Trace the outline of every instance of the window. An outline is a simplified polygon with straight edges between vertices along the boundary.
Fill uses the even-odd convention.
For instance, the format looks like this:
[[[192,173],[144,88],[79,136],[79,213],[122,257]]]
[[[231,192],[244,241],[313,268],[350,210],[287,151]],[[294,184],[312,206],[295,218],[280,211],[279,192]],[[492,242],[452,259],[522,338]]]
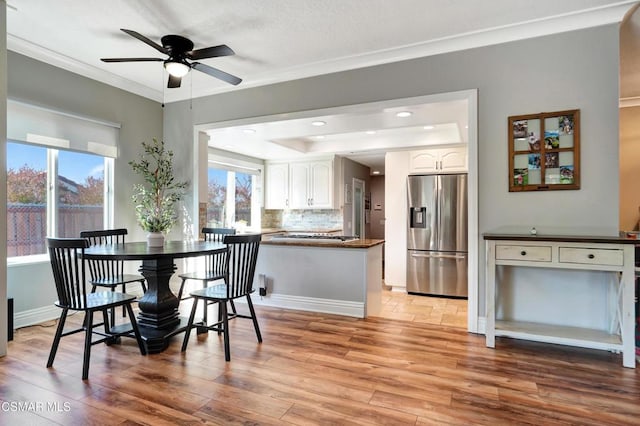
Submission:
[[[225,227],[226,223],[225,219],[226,213],[226,200],[228,172],[227,171],[213,168],[208,168],[208,186],[207,209],[207,227]]]
[[[81,153],[13,142],[8,142],[7,147],[7,257],[46,254],[46,236],[67,237],[77,237],[82,230],[91,229],[100,229],[108,226],[108,207],[112,204],[105,189],[105,171],[113,168],[113,159],[91,154]]]
[[[235,222],[246,222],[247,226],[251,226],[251,205],[253,182],[254,177],[248,174],[237,172],[235,172]]]
[[[58,151],[57,184],[55,186],[58,190],[56,211],[57,237],[77,237],[82,230],[104,229],[104,181],[105,159],[96,155],[66,151]]]
[[[210,161],[208,171],[207,223],[208,227],[260,228],[260,207],[258,193],[260,170],[240,167],[227,164]]]

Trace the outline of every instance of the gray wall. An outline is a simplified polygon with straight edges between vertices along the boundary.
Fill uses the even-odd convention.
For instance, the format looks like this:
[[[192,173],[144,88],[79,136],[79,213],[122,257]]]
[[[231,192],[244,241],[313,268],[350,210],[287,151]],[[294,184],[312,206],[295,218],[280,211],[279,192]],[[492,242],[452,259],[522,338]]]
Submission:
[[[252,117],[472,89],[478,88],[478,105],[479,233],[504,225],[527,224],[538,226],[569,226],[618,228],[618,83],[619,25],[607,25],[588,29],[349,71],[216,95],[193,100],[193,110],[189,109],[189,101],[173,103],[165,108],[164,133],[167,141],[193,140],[192,125]],[[570,109],[581,109],[581,190],[513,193],[508,192],[507,116]],[[479,266],[480,312],[483,315],[484,268]],[[193,152],[186,152],[188,163],[193,162]],[[484,245],[480,244],[479,256],[484,259]]]
[[[115,162],[115,226],[129,228],[129,240],[143,240],[146,234],[137,226],[131,199],[133,182],[140,180],[133,172],[127,162],[139,154],[141,141],[150,141],[152,137],[162,138],[162,108],[159,103],[49,65],[13,52],[8,52],[8,97],[14,99],[50,108],[56,110],[113,122],[121,123],[119,146],[119,156]],[[11,266],[8,271],[8,295],[15,298],[15,310],[18,317],[24,312],[51,307],[56,298],[53,286],[49,264],[45,262],[26,266]],[[6,162],[2,160],[3,168]]]
[[[6,1],[0,0],[0,165],[0,223],[6,224],[7,221],[6,216],[6,102],[7,96],[6,89],[7,85],[6,30]],[[7,298],[6,259],[6,244],[0,244],[0,312],[2,313],[7,312],[6,302]],[[0,356],[6,355],[7,343],[7,315],[0,314]],[[6,242],[6,225],[0,229],[0,241]]]
[[[369,193],[371,191],[370,186],[370,168],[347,158],[343,158],[343,186],[338,189],[343,189],[344,185],[348,184],[353,194],[353,178],[359,179],[365,182],[365,193]],[[343,235],[354,235],[352,220],[353,221],[352,215],[353,203],[346,203],[345,201],[343,208]],[[371,230],[370,224],[365,222],[365,236],[369,238]]]
[[[162,139],[162,107],[159,103],[35,60],[13,52],[8,52],[8,95],[10,99],[15,99],[51,108],[57,110],[114,122],[121,123],[119,147],[119,157],[115,163],[115,186],[118,190],[115,195],[115,225],[125,227],[142,239],[145,234],[137,227],[131,201],[131,185],[140,179],[132,171],[127,162],[138,155],[141,150],[141,141],[149,141],[154,137]]]
[[[624,108],[620,108],[620,203],[620,230],[630,230],[637,229],[640,219],[640,191],[638,187],[640,180],[640,140],[640,106]]]

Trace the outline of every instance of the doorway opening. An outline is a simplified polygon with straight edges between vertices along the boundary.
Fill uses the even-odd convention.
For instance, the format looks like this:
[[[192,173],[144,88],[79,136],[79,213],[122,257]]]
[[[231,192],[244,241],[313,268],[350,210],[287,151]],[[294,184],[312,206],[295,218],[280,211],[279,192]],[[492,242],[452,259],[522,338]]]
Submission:
[[[365,198],[365,182],[357,178],[353,178],[353,201],[352,210],[353,232],[354,235],[360,238],[365,238],[365,210],[364,206]]]
[[[319,155],[329,152],[349,158],[356,162],[363,161],[361,156],[388,154],[395,151],[407,151],[447,143],[466,143],[468,150],[468,299],[467,331],[474,333],[483,332],[483,327],[479,327],[479,286],[478,179],[478,89],[460,91],[332,107],[237,119],[222,122],[206,123],[194,126],[194,150],[203,149],[198,135],[208,136],[208,147],[215,150],[243,149],[247,152],[233,151],[238,154],[255,156],[265,140],[262,136],[283,126],[294,131],[304,127],[304,136],[283,135],[279,138],[269,138],[272,158],[265,153],[263,159],[284,158],[283,149],[288,153],[286,158],[299,158],[309,155]],[[411,128],[419,131],[411,138],[406,135],[395,139],[384,137],[387,131],[396,131],[388,127],[369,138],[363,138],[366,129],[352,129],[349,134],[343,129],[339,138],[334,138],[316,132],[326,132],[323,127],[314,127],[316,133],[310,133],[308,122],[316,120],[353,124],[359,122],[356,118],[363,115],[377,117],[379,126],[385,127],[384,116],[408,109],[436,114],[445,112],[451,105],[462,106],[463,120],[448,124],[438,132],[429,132],[429,136],[447,135],[456,141],[430,141],[424,132],[434,130],[425,122]],[[406,289],[406,210],[404,200],[393,199],[386,194],[384,217],[386,241],[385,246],[385,284]],[[225,134],[239,134],[246,126],[258,127],[264,131],[256,131],[253,138],[243,135],[243,143],[225,145]],[[406,186],[406,175],[395,184],[393,193],[404,194],[398,189]],[[195,199],[192,209],[195,215],[199,208]],[[199,179],[194,170],[194,183]],[[253,139],[259,144],[255,146],[250,143]],[[414,118],[422,115],[413,113]],[[324,137],[320,141],[318,135]],[[388,175],[384,179],[389,182]],[[398,258],[400,252],[403,259]]]

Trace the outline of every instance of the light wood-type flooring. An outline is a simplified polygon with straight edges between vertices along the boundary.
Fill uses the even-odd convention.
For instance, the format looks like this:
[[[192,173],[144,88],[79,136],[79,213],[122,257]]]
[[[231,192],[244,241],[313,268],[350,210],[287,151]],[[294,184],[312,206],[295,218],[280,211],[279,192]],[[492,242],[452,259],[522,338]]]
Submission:
[[[362,319],[257,306],[264,342],[258,345],[250,320],[234,319],[231,328],[231,362],[225,364],[221,338],[213,332],[190,340],[186,353],[180,353],[181,334],[164,353],[141,356],[131,338],[113,346],[94,345],[88,382],[81,381],[82,335],[63,338],[53,369],[45,366],[56,322],[20,329],[9,346],[9,355],[0,359],[0,425],[187,425],[204,424],[229,425],[524,425],[610,425],[640,425],[640,369],[622,368],[620,354],[498,338],[496,349],[485,348],[484,336],[467,333],[463,327],[434,324],[438,312],[444,320],[448,304],[413,312],[429,299],[413,299],[407,304],[392,303],[396,295],[389,294],[385,310],[398,319],[378,318]],[[82,318],[77,315],[70,319],[78,325]],[[183,302],[182,311],[188,310],[188,302]]]
[[[378,316],[387,319],[407,321],[452,327],[467,328],[467,300],[417,295],[411,295],[401,292],[393,292],[388,289],[384,289],[382,297],[382,310]]]

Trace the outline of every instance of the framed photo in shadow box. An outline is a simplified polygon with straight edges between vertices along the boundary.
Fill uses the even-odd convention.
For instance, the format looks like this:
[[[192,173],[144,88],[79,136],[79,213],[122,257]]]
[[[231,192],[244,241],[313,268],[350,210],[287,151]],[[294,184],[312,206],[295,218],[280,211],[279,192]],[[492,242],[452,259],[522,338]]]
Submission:
[[[575,190],[580,189],[580,109],[513,116],[508,117],[509,187],[509,192],[553,190]]]

